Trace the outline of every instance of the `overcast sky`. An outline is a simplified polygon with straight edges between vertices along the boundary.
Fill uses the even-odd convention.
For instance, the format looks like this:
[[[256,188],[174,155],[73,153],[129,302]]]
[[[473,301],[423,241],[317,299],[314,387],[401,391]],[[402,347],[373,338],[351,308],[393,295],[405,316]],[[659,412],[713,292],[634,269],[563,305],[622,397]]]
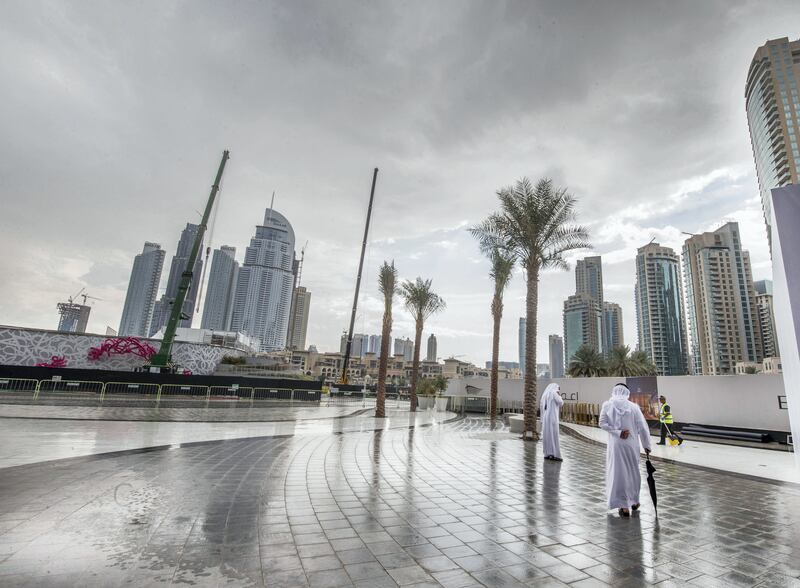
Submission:
[[[308,240],[302,283],[313,292],[307,342],[334,351],[348,322],[372,168],[380,169],[356,331],[379,333],[381,316],[375,273],[383,259],[394,259],[403,278],[429,277],[449,306],[426,327],[438,335],[440,356],[461,355],[480,364],[490,357],[491,326],[489,269],[465,229],[496,208],[495,191],[522,176],[551,177],[579,197],[579,220],[589,227],[595,254],[603,255],[606,299],[623,305],[625,342],[636,345],[633,287],[635,249],[653,239],[680,249],[682,233],[714,229],[726,220],[738,220],[757,280],[771,273],[744,107],[744,79],[755,49],[769,38],[800,37],[800,2],[671,1],[667,2],[236,2],[20,2],[4,2],[0,30],[0,102],[0,324],[56,328],[56,303],[83,288],[96,298],[89,326],[95,333],[118,327],[132,261],[146,240],[160,242],[167,252],[162,287],[183,225],[198,221],[223,148],[232,150],[210,245],[235,245],[240,259],[275,190],[275,206],[294,226],[299,248]],[[547,334],[562,332],[562,302],[575,289],[573,272],[552,272],[541,278],[539,361],[547,361]],[[519,272],[507,292],[500,359],[517,360],[517,322],[524,309],[524,283]],[[413,336],[413,324],[405,312],[396,314],[394,336]]]

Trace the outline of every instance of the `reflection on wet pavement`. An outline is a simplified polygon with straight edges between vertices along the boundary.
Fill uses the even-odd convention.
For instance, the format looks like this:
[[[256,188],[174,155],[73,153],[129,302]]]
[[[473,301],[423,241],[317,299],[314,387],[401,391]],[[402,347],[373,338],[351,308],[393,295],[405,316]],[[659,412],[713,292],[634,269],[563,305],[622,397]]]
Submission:
[[[67,460],[0,470],[0,586],[371,586],[636,586],[654,584],[711,586],[796,585],[800,570],[800,489],[670,464],[658,465],[660,522],[646,502],[640,515],[624,520],[606,511],[603,492],[604,448],[571,437],[562,438],[563,464],[543,461],[538,444],[523,443],[503,430],[492,431],[484,419],[468,419],[430,427],[221,441],[96,459]]]
[[[42,461],[150,447],[216,440],[269,436],[298,435],[312,435],[373,430],[377,429],[427,425],[456,417],[451,413],[438,413],[431,411],[421,411],[412,417],[407,411],[389,410],[386,419],[374,419],[371,412],[360,412],[351,416],[335,418],[309,418],[320,413],[316,408],[293,409],[303,419],[256,423],[246,422],[221,423],[215,422],[138,422],[90,420],[86,421],[45,419],[0,419],[0,468],[34,463]]]

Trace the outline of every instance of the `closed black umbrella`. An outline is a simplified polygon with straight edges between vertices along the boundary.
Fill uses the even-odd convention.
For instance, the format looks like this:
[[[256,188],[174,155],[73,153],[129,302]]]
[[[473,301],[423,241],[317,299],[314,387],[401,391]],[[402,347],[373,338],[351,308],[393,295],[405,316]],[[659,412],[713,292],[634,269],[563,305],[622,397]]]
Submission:
[[[653,475],[656,470],[651,461],[648,454],[646,462],[647,482],[650,494],[654,507],[657,517],[657,494],[655,481]]]

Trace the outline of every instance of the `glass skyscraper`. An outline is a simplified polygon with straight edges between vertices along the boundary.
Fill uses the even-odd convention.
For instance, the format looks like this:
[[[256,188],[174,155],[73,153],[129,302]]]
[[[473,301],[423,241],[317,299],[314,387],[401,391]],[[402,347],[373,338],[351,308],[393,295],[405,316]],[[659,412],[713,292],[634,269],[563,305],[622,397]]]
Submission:
[[[584,293],[570,296],[564,302],[563,315],[565,360],[567,368],[577,350],[584,345],[602,353],[603,315],[599,302],[588,294]]]
[[[769,41],[757,50],[749,68],[745,88],[746,111],[768,237],[771,246],[771,189],[788,185],[800,183],[800,148],[797,143],[800,129],[800,40],[790,41],[785,37]]]
[[[645,352],[653,362],[659,375],[685,375],[688,370],[687,345],[680,274],[679,258],[671,248],[663,247],[657,243],[651,243],[637,250],[635,295],[637,326],[639,349]]]

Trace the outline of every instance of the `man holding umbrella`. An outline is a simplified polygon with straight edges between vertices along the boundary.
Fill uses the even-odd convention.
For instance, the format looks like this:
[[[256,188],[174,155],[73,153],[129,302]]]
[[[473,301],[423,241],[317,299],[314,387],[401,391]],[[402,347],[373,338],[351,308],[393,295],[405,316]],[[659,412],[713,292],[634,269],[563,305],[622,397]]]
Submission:
[[[613,388],[612,397],[604,403],[600,411],[599,426],[608,433],[606,468],[606,490],[609,508],[618,509],[620,517],[629,517],[632,510],[639,510],[641,478],[639,466],[640,454],[640,444],[649,455],[651,447],[651,442],[648,425],[638,405],[629,400],[630,391],[625,384],[620,383]]]

